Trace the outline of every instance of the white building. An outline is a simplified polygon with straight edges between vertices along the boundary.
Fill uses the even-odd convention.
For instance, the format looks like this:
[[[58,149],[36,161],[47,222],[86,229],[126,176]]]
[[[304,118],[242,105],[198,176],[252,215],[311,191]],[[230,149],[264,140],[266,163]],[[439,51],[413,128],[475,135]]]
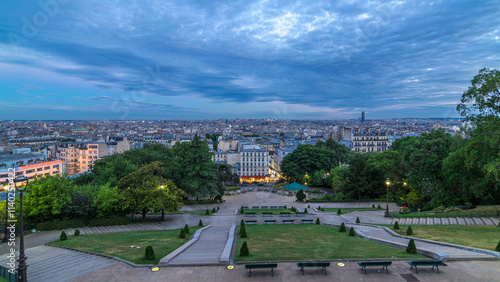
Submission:
[[[243,145],[240,151],[240,167],[239,174],[241,182],[246,181],[250,182],[257,181],[269,181],[269,153],[266,149],[262,148],[259,145],[252,144],[248,145]]]

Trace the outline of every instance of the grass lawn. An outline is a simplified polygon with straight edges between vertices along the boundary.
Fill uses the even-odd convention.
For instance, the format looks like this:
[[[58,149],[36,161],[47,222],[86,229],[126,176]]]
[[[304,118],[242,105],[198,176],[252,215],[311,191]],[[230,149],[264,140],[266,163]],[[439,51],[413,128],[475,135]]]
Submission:
[[[244,211],[245,213],[250,212],[255,212],[256,215],[260,215],[264,212],[271,212],[276,215],[278,215],[282,212],[290,212],[291,214],[295,214],[295,212],[293,212],[288,209],[244,209]]]
[[[409,254],[404,250],[376,243],[356,237],[351,237],[346,233],[338,232],[339,228],[330,226],[322,225],[305,224],[301,225],[246,225],[248,238],[238,238],[235,259],[237,261],[262,261],[285,260],[333,259],[351,259],[374,258],[425,258],[420,255]],[[247,242],[250,253],[249,257],[239,257],[239,251],[244,240]]]
[[[414,237],[444,242],[490,250],[494,251],[500,239],[500,228],[496,226],[480,226],[442,225],[426,226],[428,225],[412,225],[413,235],[410,236]],[[382,225],[390,228],[398,233],[405,236],[408,225],[400,225],[400,230],[394,230],[392,225]]]
[[[172,230],[141,231],[129,232],[94,234],[76,236],[68,236],[67,241],[55,241],[48,244],[63,246],[118,257],[137,264],[157,264],[159,260],[173,251],[189,240],[191,234],[202,227],[190,227],[190,232],[185,239],[179,239],[180,229]],[[150,262],[144,258],[146,246],[152,245],[156,255],[156,259]]]
[[[377,211],[382,210],[384,209],[372,208],[343,208],[339,210],[341,210],[342,214],[344,214],[356,211]],[[324,211],[327,212],[332,212],[337,213],[339,209],[337,208],[324,208]]]
[[[437,212],[429,212],[431,211],[423,212],[414,212],[406,214],[396,214],[391,216],[396,218],[417,217],[494,217],[498,216],[497,211],[500,211],[500,205],[486,205],[482,206],[478,206],[473,209],[459,211]]]

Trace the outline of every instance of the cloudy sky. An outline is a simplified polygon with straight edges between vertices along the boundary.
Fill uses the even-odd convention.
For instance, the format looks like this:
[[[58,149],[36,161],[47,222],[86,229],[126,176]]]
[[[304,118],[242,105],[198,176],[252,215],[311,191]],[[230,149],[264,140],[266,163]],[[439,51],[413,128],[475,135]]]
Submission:
[[[480,68],[500,68],[500,1],[366,1],[210,0],[122,0],[118,1],[34,0],[0,0],[0,119],[168,119],[237,118],[326,119],[357,118],[363,110],[369,118],[427,117],[457,117],[455,106]]]

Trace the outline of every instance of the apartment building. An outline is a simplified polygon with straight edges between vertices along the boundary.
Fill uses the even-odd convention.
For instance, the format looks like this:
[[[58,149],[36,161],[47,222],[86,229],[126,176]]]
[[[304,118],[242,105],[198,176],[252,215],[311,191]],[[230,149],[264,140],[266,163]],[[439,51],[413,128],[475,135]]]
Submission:
[[[258,145],[250,144],[252,145],[243,145],[240,151],[240,167],[239,174],[241,182],[246,181],[250,182],[257,181],[269,181],[269,153],[266,149],[262,148]]]
[[[372,129],[370,130],[362,130],[353,132],[353,138],[352,140],[353,146],[351,149],[352,151],[364,153],[365,152],[382,152],[388,150],[388,139],[386,131],[381,131]]]
[[[59,146],[58,151],[58,157],[64,161],[65,165],[65,174],[68,176],[88,171],[93,163],[98,159],[108,155],[108,149],[106,143],[98,142],[78,142],[64,142]]]

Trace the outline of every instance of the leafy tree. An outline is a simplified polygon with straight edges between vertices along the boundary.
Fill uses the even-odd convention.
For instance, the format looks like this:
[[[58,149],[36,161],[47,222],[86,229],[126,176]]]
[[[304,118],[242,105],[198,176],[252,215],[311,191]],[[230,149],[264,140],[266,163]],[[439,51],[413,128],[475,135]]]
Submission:
[[[295,180],[300,183],[304,183],[306,174],[308,173],[313,174],[318,170],[322,170],[328,171],[335,166],[339,162],[339,158],[335,153],[324,148],[313,145],[299,145],[298,148],[284,158],[281,163],[281,169],[285,177],[289,180]]]
[[[471,86],[462,94],[461,102],[457,107],[457,111],[463,116],[472,121],[478,123],[485,118],[491,116],[500,117],[500,71],[496,69],[491,70],[487,68],[483,68],[479,72],[473,79],[471,82]]]
[[[125,208],[123,204],[124,192],[116,187],[110,187],[109,183],[101,186],[96,196],[93,201],[93,205],[96,207],[98,217],[108,217],[116,215],[123,215],[125,212]]]
[[[303,189],[301,189],[297,192],[296,196],[297,200],[298,201],[302,202],[306,197],[305,193],[304,193]]]
[[[355,199],[359,200],[364,198],[369,199],[377,198],[386,193],[385,188],[383,174],[380,170],[370,164],[368,161],[373,153],[367,153],[363,154],[352,154],[349,163],[349,169],[345,171],[344,175],[343,175],[345,183],[341,192],[349,199]]]
[[[346,166],[340,166],[333,168],[330,172],[330,174],[326,177],[325,181],[334,191],[338,192],[345,191],[346,176],[345,176],[349,168]]]

